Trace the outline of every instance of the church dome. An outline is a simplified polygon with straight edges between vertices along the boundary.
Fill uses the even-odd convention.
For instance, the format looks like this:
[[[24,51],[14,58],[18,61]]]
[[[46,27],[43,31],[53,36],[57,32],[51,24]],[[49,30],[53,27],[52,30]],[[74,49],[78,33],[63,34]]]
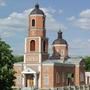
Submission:
[[[44,12],[43,11],[39,9],[39,5],[37,4],[36,4],[34,9],[31,11],[30,15],[39,14],[44,15]]]
[[[67,44],[66,40],[62,39],[58,39],[54,40],[53,44]]]
[[[57,39],[53,41],[53,45],[58,44],[66,44],[67,46],[67,41],[62,38],[62,32],[60,30],[58,33],[58,38]]]

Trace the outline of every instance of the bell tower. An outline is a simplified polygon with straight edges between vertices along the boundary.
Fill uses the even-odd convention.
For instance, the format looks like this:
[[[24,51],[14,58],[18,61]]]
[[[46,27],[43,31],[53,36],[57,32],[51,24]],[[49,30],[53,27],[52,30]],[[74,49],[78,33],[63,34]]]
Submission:
[[[34,9],[33,9],[29,15],[29,25],[28,32],[28,36],[25,40],[25,58],[24,62],[26,63],[37,64],[35,63],[40,63],[48,58],[48,38],[46,38],[45,22],[45,15],[43,11],[39,9],[39,5],[37,4],[36,4]]]

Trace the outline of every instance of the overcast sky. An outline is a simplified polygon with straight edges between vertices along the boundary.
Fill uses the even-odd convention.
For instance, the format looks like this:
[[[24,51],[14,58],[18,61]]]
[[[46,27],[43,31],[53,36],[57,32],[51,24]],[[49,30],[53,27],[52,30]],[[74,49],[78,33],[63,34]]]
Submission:
[[[57,32],[61,29],[63,33],[63,38],[68,41],[69,47],[69,54],[75,56],[77,56],[90,55],[90,0],[38,0],[38,2],[40,6],[41,9],[45,12],[46,16],[46,24],[47,36],[49,39],[49,52],[51,52],[51,45],[54,39],[55,40],[57,37]],[[12,48],[15,54],[24,54],[24,40],[27,35],[28,27],[28,16],[30,12],[34,7],[37,0],[0,0],[0,37],[8,43]]]

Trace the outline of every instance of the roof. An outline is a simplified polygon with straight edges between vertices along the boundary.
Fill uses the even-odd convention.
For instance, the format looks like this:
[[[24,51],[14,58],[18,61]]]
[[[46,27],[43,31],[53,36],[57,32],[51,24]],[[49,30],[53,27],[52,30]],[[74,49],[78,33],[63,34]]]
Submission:
[[[70,58],[69,58],[66,60],[65,61],[60,59],[56,60],[55,59],[53,60],[47,60],[42,63],[45,64],[51,65],[49,64],[56,65],[61,65],[68,66],[79,65],[82,60],[82,58],[78,57],[72,57]]]
[[[57,39],[53,41],[53,44],[67,44],[67,41],[63,39]]]
[[[80,57],[70,57],[69,59],[64,62],[67,64],[76,64],[74,65],[80,64],[80,63],[82,60],[82,58]]]
[[[74,64],[68,64],[63,62],[63,60],[59,60],[61,59],[57,60],[47,60],[42,63],[44,65],[52,65],[65,66],[74,66]]]
[[[62,38],[62,34],[61,29],[58,33],[58,38],[57,39],[53,41],[53,45],[56,44],[67,44],[67,41]]]
[[[30,15],[39,14],[44,15],[44,12],[43,11],[39,9],[39,5],[37,4],[36,4],[34,9],[31,11]]]

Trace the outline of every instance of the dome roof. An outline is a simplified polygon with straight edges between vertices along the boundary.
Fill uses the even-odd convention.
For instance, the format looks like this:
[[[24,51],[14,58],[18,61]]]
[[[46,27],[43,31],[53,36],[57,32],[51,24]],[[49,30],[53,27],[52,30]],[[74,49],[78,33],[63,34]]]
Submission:
[[[60,30],[58,33],[58,38],[57,39],[53,41],[53,45],[58,44],[66,44],[67,46],[67,41],[62,38],[62,32]]]
[[[34,9],[31,11],[30,15],[37,14],[45,15],[44,14],[44,12],[43,11],[39,9],[39,5],[37,4],[36,4]]]
[[[57,39],[53,41],[53,44],[67,44],[67,41],[63,39]]]

